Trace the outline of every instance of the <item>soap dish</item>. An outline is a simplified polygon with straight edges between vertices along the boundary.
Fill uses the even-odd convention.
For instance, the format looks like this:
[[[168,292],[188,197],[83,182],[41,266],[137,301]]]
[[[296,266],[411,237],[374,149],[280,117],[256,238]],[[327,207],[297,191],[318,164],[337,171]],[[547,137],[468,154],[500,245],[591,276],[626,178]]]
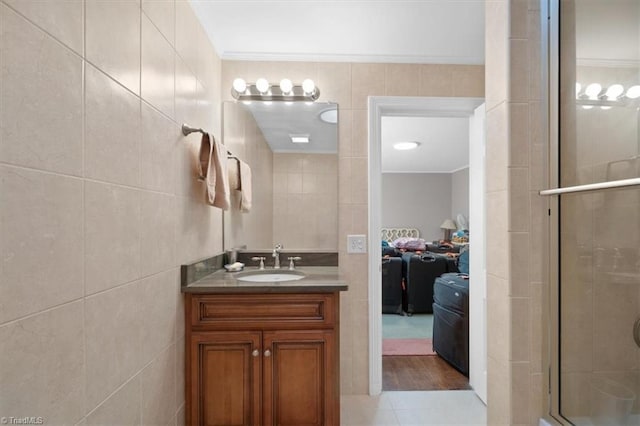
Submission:
[[[243,263],[237,262],[233,264],[228,264],[224,265],[224,269],[225,268],[227,272],[238,272],[243,270],[245,265]]]

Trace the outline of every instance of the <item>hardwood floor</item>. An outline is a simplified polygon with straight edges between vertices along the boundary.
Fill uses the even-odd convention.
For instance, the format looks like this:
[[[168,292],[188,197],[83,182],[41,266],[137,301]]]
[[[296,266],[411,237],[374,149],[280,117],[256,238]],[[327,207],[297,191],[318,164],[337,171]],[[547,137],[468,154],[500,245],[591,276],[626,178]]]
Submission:
[[[411,390],[466,390],[471,389],[469,385],[468,378],[459,372],[438,356],[382,356],[383,384],[383,390],[388,391]]]

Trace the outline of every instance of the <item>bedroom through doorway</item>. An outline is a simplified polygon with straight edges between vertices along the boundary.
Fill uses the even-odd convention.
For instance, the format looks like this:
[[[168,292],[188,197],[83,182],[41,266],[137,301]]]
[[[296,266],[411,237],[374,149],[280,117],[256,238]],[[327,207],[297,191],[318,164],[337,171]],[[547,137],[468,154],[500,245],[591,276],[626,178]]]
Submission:
[[[483,386],[470,383],[470,321],[469,272],[471,228],[477,231],[473,244],[484,251],[483,232],[470,226],[470,205],[478,208],[478,198],[482,199],[484,191],[472,182],[470,152],[478,142],[474,132],[483,140],[484,126],[478,124],[475,109],[483,103],[481,99],[414,98],[370,98],[370,118],[376,118],[370,132],[370,236],[370,263],[379,267],[377,276],[370,277],[371,286],[379,286],[376,292],[370,292],[379,302],[372,313],[372,322],[380,327],[372,333],[372,343],[379,339],[380,391],[433,390],[475,390],[483,400]],[[476,314],[477,327],[484,329],[483,313]]]

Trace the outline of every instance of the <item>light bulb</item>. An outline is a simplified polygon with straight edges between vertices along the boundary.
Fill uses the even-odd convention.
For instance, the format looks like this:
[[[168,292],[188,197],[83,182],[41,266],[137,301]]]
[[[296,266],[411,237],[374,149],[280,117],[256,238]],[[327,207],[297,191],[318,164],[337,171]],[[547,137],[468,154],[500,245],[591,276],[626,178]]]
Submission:
[[[616,100],[624,91],[624,87],[620,84],[616,84],[609,86],[609,87],[606,92],[606,96],[608,100]]]
[[[256,87],[258,91],[262,94],[266,94],[268,91],[270,86],[268,81],[264,78],[259,78],[256,82]]]
[[[626,97],[630,99],[635,99],[639,97],[640,97],[640,85],[634,85],[628,89],[626,93]]]
[[[235,91],[239,93],[244,93],[246,89],[247,85],[244,79],[240,78],[236,78],[233,82],[232,86]]]
[[[303,92],[304,90],[305,94],[312,94],[315,90],[315,83],[310,79],[305,79],[302,84]]]
[[[589,85],[588,85],[585,90],[585,94],[589,97],[589,99],[595,100],[598,96],[602,89],[601,85],[597,83],[593,83]]]
[[[280,81],[280,88],[283,94],[289,94],[291,91],[293,87],[291,80],[285,78]]]

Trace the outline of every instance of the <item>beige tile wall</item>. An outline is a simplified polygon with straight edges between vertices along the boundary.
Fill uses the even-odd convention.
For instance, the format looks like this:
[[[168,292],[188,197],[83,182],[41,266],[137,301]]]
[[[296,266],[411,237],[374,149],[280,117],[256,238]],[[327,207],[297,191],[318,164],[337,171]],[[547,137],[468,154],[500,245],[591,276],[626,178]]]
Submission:
[[[275,153],[274,160],[273,187],[274,191],[273,242],[280,242],[287,248],[338,250],[338,208],[338,156],[334,154],[307,154]]]
[[[543,360],[547,345],[546,333],[548,321],[548,259],[544,256],[548,251],[547,201],[536,193],[547,186],[548,143],[544,132],[541,54],[540,15],[539,2],[532,0],[492,0],[486,2],[485,16],[486,28],[487,168],[487,200],[488,336],[488,425],[536,425],[547,410],[545,393],[547,388]]]
[[[0,287],[0,416],[42,416],[46,424],[182,424],[184,397],[184,325],[178,266],[222,251],[222,216],[220,210],[205,205],[202,185],[195,177],[199,136],[181,137],[179,126],[183,121],[209,130],[220,138],[220,89],[221,63],[186,1],[2,0],[0,6]]]
[[[232,100],[230,89],[234,78],[241,77],[248,81],[253,81],[262,76],[273,82],[286,77],[299,84],[305,78],[312,78],[321,90],[321,100],[339,103],[338,207],[338,242],[340,270],[349,283],[349,291],[341,294],[341,390],[343,394],[368,394],[368,286],[368,262],[366,254],[346,254],[346,234],[367,234],[368,196],[368,157],[367,97],[375,95],[388,96],[451,96],[484,97],[484,74],[482,66],[397,64],[282,62],[245,62],[224,60],[222,67],[222,92],[225,100]]]

